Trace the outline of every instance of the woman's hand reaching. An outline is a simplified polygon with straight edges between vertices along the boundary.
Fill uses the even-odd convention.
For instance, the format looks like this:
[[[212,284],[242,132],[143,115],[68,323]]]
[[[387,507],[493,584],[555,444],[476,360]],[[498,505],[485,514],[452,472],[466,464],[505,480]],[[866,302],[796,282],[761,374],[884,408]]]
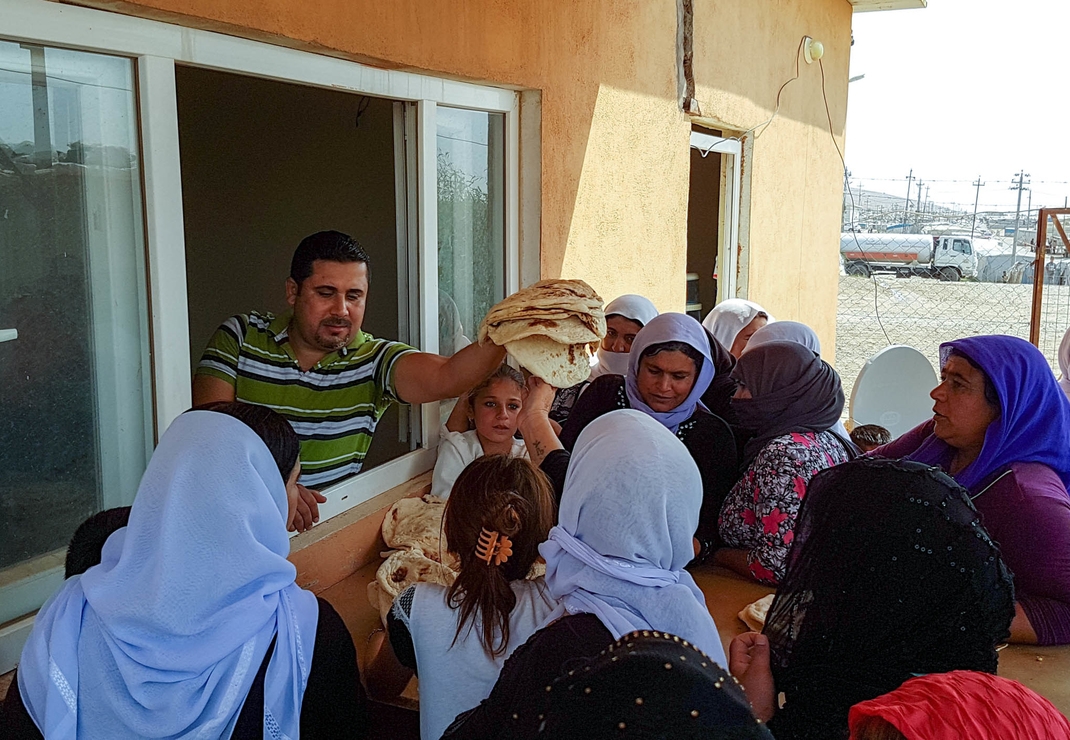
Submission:
[[[563,448],[549,417],[555,394],[555,388],[534,376],[530,376],[527,381],[526,394],[523,401],[523,407],[518,416],[518,426],[527,446],[528,454],[533,464],[539,466],[551,450]]]

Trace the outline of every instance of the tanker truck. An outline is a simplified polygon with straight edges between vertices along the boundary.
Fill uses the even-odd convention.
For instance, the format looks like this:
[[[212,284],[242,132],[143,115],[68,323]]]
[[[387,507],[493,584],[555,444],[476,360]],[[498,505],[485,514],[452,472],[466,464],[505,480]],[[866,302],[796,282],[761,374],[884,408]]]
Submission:
[[[876,272],[894,273],[903,277],[914,275],[952,281],[976,277],[978,266],[977,256],[970,235],[932,235],[842,233],[840,251],[846,275],[869,276]]]

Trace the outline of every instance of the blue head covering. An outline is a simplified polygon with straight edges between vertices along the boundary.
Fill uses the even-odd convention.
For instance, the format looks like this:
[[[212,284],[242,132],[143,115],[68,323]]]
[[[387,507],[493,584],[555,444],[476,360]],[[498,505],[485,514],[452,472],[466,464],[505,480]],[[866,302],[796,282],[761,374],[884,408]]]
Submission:
[[[964,487],[976,493],[976,488],[992,475],[1017,462],[1033,462],[1045,464],[1055,471],[1066,486],[1070,487],[1070,403],[1061,390],[1046,359],[1038,349],[1023,339],[1002,335],[972,337],[945,343],[940,346],[942,365],[953,350],[965,356],[983,371],[996,390],[1000,404],[1000,416],[989,425],[981,452],[976,460],[954,477]],[[952,453],[948,444],[931,434],[909,459],[937,466]]]
[[[316,598],[295,584],[296,568],[286,559],[290,549],[285,524],[288,510],[285,484],[268,448],[248,426],[233,417],[209,411],[182,414],[164,434],[140,484],[127,526],[114,532],[104,545],[101,563],[68,580],[39,613],[18,667],[19,691],[32,718],[48,740],[82,737],[228,737],[273,636],[279,636],[264,681],[264,735],[298,737],[301,701],[309,673],[318,618]]]
[[[693,535],[698,525],[703,483],[696,464],[683,443],[646,415],[631,409],[613,411],[592,421],[579,436],[570,461],[561,500],[558,522],[539,549],[546,562],[546,586],[561,605],[546,620],[546,625],[567,614],[594,613],[616,640],[634,630],[662,630],[690,641],[723,666],[726,655],[701,591],[685,567],[693,558]]]
[[[628,374],[625,381],[625,388],[631,407],[647,414],[675,433],[679,425],[691,417],[714,377],[715,371],[709,345],[708,335],[700,323],[688,315],[677,313],[663,313],[650,320],[636,336],[630,351]],[[639,392],[637,380],[640,358],[645,350],[651,346],[670,342],[680,342],[690,346],[703,355],[703,362],[690,393],[680,405],[668,412],[656,412],[644,402]]]

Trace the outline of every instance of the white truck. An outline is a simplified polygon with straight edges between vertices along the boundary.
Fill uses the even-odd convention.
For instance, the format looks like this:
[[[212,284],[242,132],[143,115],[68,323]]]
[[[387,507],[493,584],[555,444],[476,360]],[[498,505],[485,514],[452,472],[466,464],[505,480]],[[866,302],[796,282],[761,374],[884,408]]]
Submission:
[[[964,278],[976,278],[978,271],[978,259],[970,235],[932,235],[842,233],[840,251],[846,275],[868,276],[877,272],[890,272],[906,278],[912,275],[936,278],[949,281],[958,281]]]

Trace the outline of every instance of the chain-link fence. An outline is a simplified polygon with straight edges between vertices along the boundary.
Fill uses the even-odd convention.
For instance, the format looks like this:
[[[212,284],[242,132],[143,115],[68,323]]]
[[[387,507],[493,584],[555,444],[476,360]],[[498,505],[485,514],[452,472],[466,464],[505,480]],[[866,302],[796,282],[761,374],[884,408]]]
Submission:
[[[954,236],[860,234],[845,234],[840,244],[845,274],[840,276],[837,324],[836,362],[848,401],[857,376],[867,359],[891,344],[906,344],[919,350],[939,369],[939,345],[946,341],[978,334],[1006,334],[1029,339],[1033,305],[1034,256],[1030,246],[1013,247],[997,240]],[[1058,351],[1063,335],[1070,326],[1070,261],[1059,254],[1045,259],[1043,299],[1039,317],[1039,347],[1058,373]]]

